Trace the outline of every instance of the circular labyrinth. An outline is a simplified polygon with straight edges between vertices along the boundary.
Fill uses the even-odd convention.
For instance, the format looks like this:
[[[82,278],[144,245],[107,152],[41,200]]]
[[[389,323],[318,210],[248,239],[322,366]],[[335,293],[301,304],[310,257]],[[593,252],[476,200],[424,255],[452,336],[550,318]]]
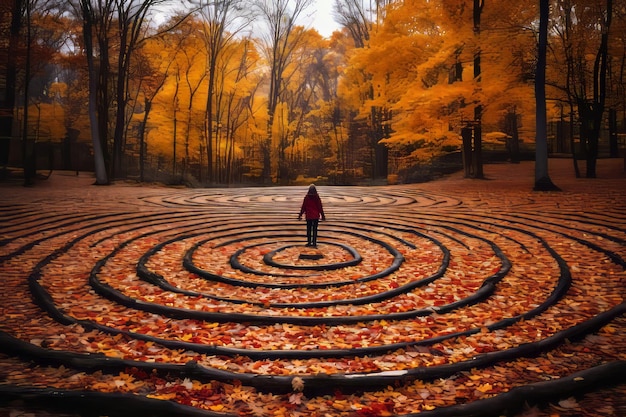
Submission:
[[[262,415],[407,415],[415,414],[470,415],[478,410],[511,410],[525,403],[561,399],[625,374],[624,352],[611,345],[624,342],[626,207],[613,204],[605,211],[582,211],[559,196],[548,196],[540,203],[521,193],[487,205],[481,197],[428,193],[408,188],[320,188],[329,221],[321,223],[317,248],[305,247],[304,223],[296,220],[302,194],[300,189],[188,190],[152,191],[139,198],[119,196],[114,203],[94,203],[77,212],[57,201],[54,209],[41,210],[35,205],[11,204],[3,206],[0,269],[3,285],[2,362],[6,368],[2,395],[53,397],[50,391],[83,399],[86,391],[104,395],[103,400],[143,401],[166,413],[163,400],[181,416],[191,407],[209,414]],[[39,361],[41,368],[24,366],[24,361]]]

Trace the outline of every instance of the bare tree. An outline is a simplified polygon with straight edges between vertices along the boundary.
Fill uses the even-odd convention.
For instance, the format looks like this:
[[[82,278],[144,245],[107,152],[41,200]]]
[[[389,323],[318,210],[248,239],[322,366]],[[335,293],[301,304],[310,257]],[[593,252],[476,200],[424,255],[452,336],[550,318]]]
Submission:
[[[372,29],[373,19],[370,13],[366,8],[363,0],[335,0],[333,17],[335,17],[335,21],[348,30],[354,41],[355,47],[362,48],[369,44],[370,37],[370,33]]]
[[[554,44],[552,57],[557,65],[561,65],[562,70],[558,72],[550,84],[564,93],[571,108],[577,109],[580,126],[580,144],[586,158],[586,177],[595,178],[599,146],[599,137],[604,114],[607,91],[607,80],[609,72],[609,32],[614,11],[613,0],[603,0],[591,1],[583,5],[579,2],[570,0],[560,0],[554,9],[556,23],[553,30],[559,36],[560,44]],[[577,176],[579,171],[576,161],[576,153],[573,148],[574,165]]]
[[[93,76],[93,94],[95,98],[95,111],[90,111],[90,116],[97,127],[97,133],[92,125],[92,139],[95,135],[99,139],[102,156],[109,177],[115,177],[121,171],[124,141],[127,123],[127,108],[129,97],[129,82],[131,61],[134,52],[146,35],[146,22],[150,9],[159,4],[164,3],[168,0],[71,0],[69,3],[83,22],[83,35],[90,68],[90,80]],[[115,116],[113,127],[113,138],[112,157],[110,157],[108,145],[110,120],[109,112],[113,105]],[[116,63],[116,72],[112,71],[112,61]],[[113,61],[111,55],[117,53],[117,59]],[[94,63],[97,51],[98,64]],[[111,89],[115,92],[113,98],[110,93]],[[101,164],[96,160],[96,165]]]

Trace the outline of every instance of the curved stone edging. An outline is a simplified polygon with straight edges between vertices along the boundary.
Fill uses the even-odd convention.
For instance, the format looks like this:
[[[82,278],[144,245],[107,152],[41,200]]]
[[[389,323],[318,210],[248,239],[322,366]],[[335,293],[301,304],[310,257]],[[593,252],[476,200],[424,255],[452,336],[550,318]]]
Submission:
[[[407,414],[403,417],[499,417],[503,415],[510,415],[523,411],[526,406],[541,406],[574,396],[598,390],[604,387],[626,383],[626,361],[614,361],[581,371],[555,380],[538,382],[523,386],[516,387],[507,392],[486,399],[478,400],[465,404],[439,408],[429,411]]]
[[[506,350],[480,354],[470,359],[456,363],[427,367],[414,368],[402,371],[378,372],[358,374],[342,374],[307,376],[300,376],[307,390],[326,392],[342,387],[345,391],[365,389],[380,389],[400,381],[415,380],[430,380],[449,377],[457,373],[477,368],[482,368],[503,361],[524,357],[533,357],[550,350],[568,341],[573,341],[595,332],[611,322],[615,318],[626,314],[626,303],[623,303],[580,324],[566,329],[540,341],[525,344]],[[215,379],[227,382],[240,381],[245,385],[252,386],[260,390],[276,392],[290,392],[294,375],[285,376],[238,373],[203,367],[192,361],[183,365],[158,363],[149,363],[138,361],[109,358],[99,354],[83,354],[45,349],[20,340],[0,330],[0,351],[14,355],[21,356],[47,364],[59,364],[77,369],[100,370],[115,372],[131,367],[145,370],[162,372],[195,378],[204,381]],[[245,350],[241,350],[240,354],[245,355]]]
[[[528,385],[515,387],[509,391],[486,399],[477,400],[470,403],[443,407],[417,413],[398,415],[405,417],[482,417],[510,415],[517,413],[530,406],[544,406],[572,396],[588,393],[613,385],[626,383],[626,361],[614,361],[581,371],[558,379],[533,383]],[[132,394],[108,393],[89,391],[75,391],[46,388],[20,387],[0,385],[0,402],[18,399],[36,404],[36,408],[51,406],[60,411],[77,412],[81,415],[92,416],[94,409],[111,416],[142,415],[148,414],[154,417],[169,417],[173,415],[180,417],[228,417],[236,415],[203,410],[179,404],[173,401],[153,399]]]
[[[286,245],[280,248],[271,251],[264,255],[263,258],[265,264],[271,266],[285,269],[302,270],[323,271],[334,270],[357,265],[362,262],[362,256],[352,247],[343,243],[328,241],[319,241],[318,244],[323,244],[340,247],[350,254],[353,258],[347,261],[330,264],[300,265],[285,264],[274,261],[274,256],[280,252],[289,248],[303,246],[294,244]],[[239,251],[231,256],[231,266],[233,263],[232,258],[238,256]]]
[[[132,415],[136,416],[165,417],[236,417],[235,414],[222,413],[214,412],[180,404],[173,401],[154,399],[134,394],[114,393],[104,393],[96,391],[78,391],[48,388],[18,387],[0,385],[0,402],[18,399],[25,401],[27,408],[44,409],[53,409],[62,412],[67,412],[84,416],[102,415],[122,417]]]
[[[31,293],[38,304],[56,320],[64,324],[79,323],[85,327],[99,330],[111,334],[123,334],[129,337],[155,342],[170,348],[192,350],[200,353],[234,355],[241,355],[253,358],[300,358],[367,355],[413,346],[421,346],[433,344],[448,339],[477,333],[482,329],[476,328],[432,338],[426,341],[408,342],[380,346],[346,350],[259,350],[237,349],[215,346],[199,345],[195,343],[165,340],[150,336],[114,329],[87,321],[73,319],[56,308],[50,296],[39,283],[39,271],[42,265],[46,263],[47,259],[42,261],[29,278],[29,284]],[[527,319],[535,316],[546,310],[566,293],[571,284],[571,275],[564,260],[544,241],[538,238],[557,261],[561,272],[557,286],[549,297],[541,304],[532,310],[514,317],[502,320],[488,326],[489,330],[500,329],[511,325],[523,319]],[[138,301],[123,295],[130,308],[141,308],[161,314],[168,311],[177,318],[188,318],[192,311],[181,309],[175,309]],[[331,318],[301,317],[292,317],[292,323],[296,324],[320,322],[328,324],[344,324],[348,322],[348,317]],[[211,320],[233,321],[250,315],[242,315],[211,313],[205,314],[212,314]],[[489,293],[495,289],[496,278],[492,276],[492,280],[484,283],[480,290]],[[262,323],[265,317],[254,316],[258,323]],[[376,319],[389,319],[390,314],[381,315]],[[350,318],[358,322],[364,320],[357,316]],[[270,317],[270,323],[275,323],[276,317]],[[106,294],[108,286],[102,286]],[[90,281],[96,279],[92,273]],[[109,295],[116,296],[114,291]],[[205,312],[196,312],[201,315]],[[405,313],[393,313],[397,315]],[[282,318],[283,322],[288,318]],[[104,262],[106,258],[100,261]]]

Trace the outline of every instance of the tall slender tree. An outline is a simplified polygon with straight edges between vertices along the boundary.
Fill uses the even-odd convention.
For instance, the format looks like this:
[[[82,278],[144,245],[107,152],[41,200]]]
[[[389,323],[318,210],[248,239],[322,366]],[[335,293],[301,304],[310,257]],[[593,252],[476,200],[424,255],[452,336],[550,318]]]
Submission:
[[[612,87],[606,83],[611,74],[611,67],[617,68],[617,65],[611,65],[609,39],[614,10],[613,0],[596,0],[584,2],[573,0],[560,0],[554,8],[555,25],[552,31],[560,42],[554,42],[549,67],[554,69],[548,81],[550,86],[555,88],[561,99],[569,105],[573,113],[577,112],[580,130],[580,148],[586,159],[586,176],[593,179],[596,175],[596,169],[599,150],[599,138],[604,116],[607,95]],[[576,149],[572,149],[576,174],[579,172],[576,160],[577,156]]]
[[[229,47],[229,53],[224,55],[220,67],[221,80],[219,84],[221,92],[220,109],[219,113],[224,122],[221,132],[224,138],[224,150],[220,166],[223,167],[220,177],[221,181],[229,184],[233,181],[235,173],[236,152],[235,145],[236,138],[243,136],[241,129],[252,115],[249,109],[254,100],[254,96],[260,84],[251,70],[257,63],[258,57],[250,39],[243,39]]]
[[[154,53],[151,49],[148,44],[144,44],[143,49],[148,51],[140,51],[144,56],[138,61],[136,70],[141,79],[139,89],[144,100],[143,117],[139,125],[140,163],[140,181],[144,181],[144,164],[147,146],[146,137],[148,121],[154,100],[157,95],[162,89],[169,75],[170,69],[175,60],[175,55],[165,59],[151,60],[157,65],[161,65],[161,68],[155,68],[151,66],[150,61],[146,55]],[[173,155],[174,161],[177,156],[174,149]]]
[[[535,155],[535,181],[534,190],[539,191],[551,191],[558,190],[550,178],[548,171],[547,121],[545,84],[546,62],[546,58],[548,39],[548,25],[550,9],[549,4],[549,0],[539,0],[539,32],[537,56],[537,65],[535,77],[536,119],[536,137],[535,144],[536,148]]]
[[[117,69],[115,101],[116,105],[115,114],[115,126],[113,136],[113,162],[111,170],[112,177],[122,175],[122,165],[126,128],[128,99],[130,95],[129,84],[130,70],[133,56],[139,44],[145,36],[145,26],[146,16],[152,7],[164,2],[166,0],[114,0],[114,12],[117,24],[117,33],[119,37],[119,42],[117,46]]]
[[[194,48],[195,45],[187,46],[182,50],[184,57],[181,64],[184,72],[184,78],[188,91],[188,99],[186,108],[187,114],[184,141],[184,163],[182,169],[182,176],[185,177],[190,159],[190,151],[189,153],[194,107],[194,97],[200,88],[206,77],[206,71],[193,71],[194,67],[200,67],[199,61],[202,57],[199,48]],[[185,40],[195,40],[192,36],[187,36]],[[202,167],[200,167],[200,175],[202,171]]]
[[[359,102],[352,104],[349,121],[351,134],[349,139],[355,148],[360,148],[356,153],[362,155],[367,155],[371,178],[386,175],[387,168],[386,161],[387,148],[380,143],[386,138],[391,121],[391,115],[387,91],[389,87],[389,73],[382,75],[379,71],[380,78],[376,80],[376,71],[366,65],[352,65],[347,76],[359,91]],[[343,2],[335,1],[335,14],[337,19],[350,34],[357,50],[357,55],[376,57],[381,62],[390,62],[387,56],[381,56],[386,40],[379,30],[383,28],[386,15],[386,7],[390,5],[391,1],[378,0],[374,2],[365,0],[350,0]]]
[[[20,39],[21,30],[23,26],[23,19],[25,0],[12,0],[14,1],[1,3],[2,8],[0,11],[4,17],[10,16],[10,22],[8,26],[8,44],[3,57],[4,64],[1,68],[5,71],[4,75],[5,81],[5,93],[0,99],[0,164],[2,167],[2,174],[4,177],[9,158],[10,140],[13,132],[14,112],[16,101],[17,80],[18,66],[18,50]],[[7,27],[3,24],[3,31]]]
[[[295,51],[299,46],[305,31],[296,29],[298,19],[312,3],[312,0],[258,0],[257,4],[265,29],[262,34],[262,50],[268,63],[269,69],[269,88],[267,104],[267,135],[262,149],[264,161],[263,166],[263,176],[265,181],[269,181],[271,177],[271,156],[273,132],[275,114],[284,88],[283,77]]]
[[[25,6],[26,36],[26,53],[24,69],[24,85],[23,92],[24,104],[22,132],[22,154],[24,177],[24,186],[32,186],[36,170],[34,154],[34,143],[29,145],[29,108],[31,73],[31,63],[32,51],[31,47],[32,39],[32,25],[31,18],[32,6],[31,1],[27,0]]]
[[[99,92],[102,85],[102,74],[103,68],[97,69],[96,63],[94,57],[95,48],[93,35],[95,28],[103,21],[98,21],[99,17],[102,17],[101,12],[94,9],[91,0],[78,0],[77,9],[83,23],[83,36],[89,76],[89,99],[88,103],[91,135],[94,157],[94,168],[96,179],[96,184],[100,185],[104,185],[109,183],[105,161],[106,128],[103,133],[102,125],[106,126],[105,122],[107,113],[102,112],[103,105],[101,104],[102,96]]]
[[[216,118],[215,111],[217,72],[218,61],[221,54],[234,37],[248,27],[251,18],[250,9],[245,7],[242,0],[226,0],[218,1],[200,0],[198,7],[205,24],[204,29],[205,44],[207,49],[207,71],[208,87],[206,103],[205,128],[207,156],[207,165],[208,181],[213,182],[215,178],[215,144],[218,134],[217,126],[219,122]]]

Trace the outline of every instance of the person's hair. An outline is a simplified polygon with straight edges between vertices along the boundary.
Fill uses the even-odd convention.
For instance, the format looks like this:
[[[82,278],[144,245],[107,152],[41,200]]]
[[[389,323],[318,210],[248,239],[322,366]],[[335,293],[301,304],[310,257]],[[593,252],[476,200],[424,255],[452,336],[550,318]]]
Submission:
[[[314,184],[309,185],[308,194],[317,194],[317,192],[316,188]]]

